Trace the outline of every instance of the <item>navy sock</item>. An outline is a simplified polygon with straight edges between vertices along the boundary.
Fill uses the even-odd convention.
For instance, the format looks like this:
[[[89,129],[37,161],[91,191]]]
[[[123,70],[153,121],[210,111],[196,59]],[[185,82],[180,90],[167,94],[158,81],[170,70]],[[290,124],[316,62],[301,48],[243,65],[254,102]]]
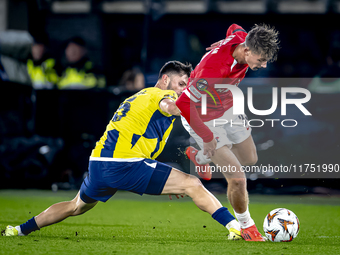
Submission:
[[[20,225],[21,230],[23,234],[27,235],[32,232],[40,229],[37,225],[34,217],[30,219],[27,222]]]
[[[235,219],[235,218],[229,211],[226,207],[221,207],[212,214],[213,219],[214,219],[225,227],[229,222]]]

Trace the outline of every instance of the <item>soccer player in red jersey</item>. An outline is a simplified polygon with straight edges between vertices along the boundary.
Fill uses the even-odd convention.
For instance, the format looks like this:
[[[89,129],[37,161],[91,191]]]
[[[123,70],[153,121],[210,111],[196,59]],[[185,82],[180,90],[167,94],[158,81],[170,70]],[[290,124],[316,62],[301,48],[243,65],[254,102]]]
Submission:
[[[279,47],[278,32],[267,25],[256,25],[247,33],[240,25],[234,24],[227,29],[226,38],[208,48],[209,52],[204,55],[200,62],[192,72],[189,79],[188,85],[176,103],[181,112],[183,125],[195,140],[202,150],[196,150],[193,146],[188,147],[186,154],[195,164],[195,168],[203,179],[209,180],[212,176],[208,165],[211,161],[222,169],[237,169],[237,171],[222,171],[228,183],[227,195],[241,227],[241,235],[247,241],[265,241],[258,231],[248,209],[248,196],[245,173],[241,171],[241,165],[254,165],[257,161],[257,154],[255,145],[251,135],[251,129],[247,124],[247,119],[245,115],[233,115],[233,97],[231,91],[225,88],[216,88],[214,84],[226,84],[238,86],[249,68],[255,70],[266,68],[268,62],[275,61]],[[230,125],[234,123],[244,123],[244,125]],[[223,120],[230,120],[227,124]]]

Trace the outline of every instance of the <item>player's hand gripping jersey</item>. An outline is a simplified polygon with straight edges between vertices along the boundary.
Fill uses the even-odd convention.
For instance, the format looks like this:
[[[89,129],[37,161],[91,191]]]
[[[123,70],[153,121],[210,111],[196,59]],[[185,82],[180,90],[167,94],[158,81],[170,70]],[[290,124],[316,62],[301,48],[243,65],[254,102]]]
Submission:
[[[239,44],[244,43],[247,33],[243,28],[233,23],[227,30],[226,38],[216,47],[203,56],[200,62],[192,72],[189,79],[188,86],[176,102],[176,104],[180,110],[182,115],[187,121],[195,132],[202,138],[204,142],[209,142],[213,139],[213,135],[207,126],[203,123],[220,117],[229,109],[233,106],[233,102],[232,93],[227,89],[215,89],[214,84],[229,84],[237,86],[244,77],[248,68],[248,64],[238,64],[232,55],[235,49]],[[206,94],[207,104],[207,114],[201,114],[202,95]]]
[[[178,95],[172,90],[163,90],[154,87],[145,89],[128,98],[123,102],[115,113],[112,119],[108,125],[104,134],[97,143],[95,148],[92,152],[90,159],[94,160],[113,161],[131,161],[148,158],[155,159],[162,151],[164,147],[172,129],[175,117],[162,111],[159,105],[160,101],[167,98],[171,99],[175,101]]]

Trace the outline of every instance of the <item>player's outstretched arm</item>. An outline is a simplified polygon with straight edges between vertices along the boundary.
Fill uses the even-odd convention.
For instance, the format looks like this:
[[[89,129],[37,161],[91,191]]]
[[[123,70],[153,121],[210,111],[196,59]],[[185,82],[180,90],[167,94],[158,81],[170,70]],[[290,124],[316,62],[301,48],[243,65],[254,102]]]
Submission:
[[[208,47],[207,46],[206,50],[209,51],[213,49],[219,45],[223,40],[221,40],[212,44]]]
[[[160,107],[162,111],[172,115],[180,116],[180,112],[174,101],[170,99],[163,99],[160,103]]]

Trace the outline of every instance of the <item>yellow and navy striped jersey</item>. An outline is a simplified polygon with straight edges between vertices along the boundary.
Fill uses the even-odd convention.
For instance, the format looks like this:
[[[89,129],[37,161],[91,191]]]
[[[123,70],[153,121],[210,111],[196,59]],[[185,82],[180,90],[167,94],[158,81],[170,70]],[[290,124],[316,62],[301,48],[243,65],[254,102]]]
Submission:
[[[144,89],[130,97],[121,103],[107,127],[105,133],[97,143],[91,154],[91,160],[95,160],[132,161],[136,159],[144,158],[155,159],[163,150],[172,129],[175,117],[162,111],[159,105],[160,101],[167,98],[177,101],[177,94],[171,90],[162,90],[155,87]]]

